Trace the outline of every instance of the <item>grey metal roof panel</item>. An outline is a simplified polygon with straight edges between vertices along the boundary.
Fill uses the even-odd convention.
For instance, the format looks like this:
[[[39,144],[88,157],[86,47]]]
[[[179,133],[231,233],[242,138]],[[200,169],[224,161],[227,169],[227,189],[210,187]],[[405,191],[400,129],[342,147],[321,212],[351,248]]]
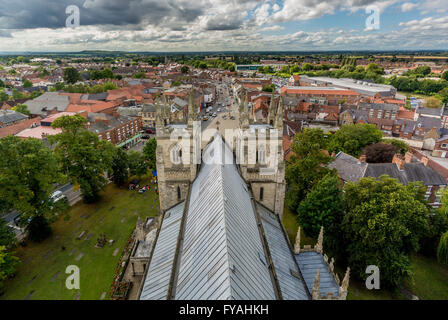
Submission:
[[[313,288],[316,275],[319,268],[320,268],[320,287],[319,287],[321,294],[325,294],[331,292],[336,298],[338,295],[339,287],[329,270],[326,264],[322,255],[314,251],[308,252],[301,252],[300,254],[296,254],[295,258],[299,266],[308,288],[310,295]]]
[[[216,135],[214,141],[205,148],[203,155],[204,161],[201,169],[196,179],[192,185],[188,211],[185,222],[185,228],[181,253],[175,299],[194,300],[227,299],[242,300],[257,299],[264,300],[275,299],[274,287],[272,283],[249,192],[233,161],[233,154],[229,147],[224,143],[220,135]]]
[[[173,263],[177,245],[177,239],[179,234],[184,205],[184,201],[166,212],[161,227],[159,234],[150,263],[140,298],[140,300],[165,300],[167,297]]]
[[[268,243],[270,253],[276,273],[283,299],[286,300],[308,300],[309,296],[307,290],[304,279],[294,276],[291,272],[292,270],[295,274],[299,274],[299,269],[295,261],[292,253],[279,220],[274,214],[264,207],[257,203],[257,210],[260,215],[266,239]]]

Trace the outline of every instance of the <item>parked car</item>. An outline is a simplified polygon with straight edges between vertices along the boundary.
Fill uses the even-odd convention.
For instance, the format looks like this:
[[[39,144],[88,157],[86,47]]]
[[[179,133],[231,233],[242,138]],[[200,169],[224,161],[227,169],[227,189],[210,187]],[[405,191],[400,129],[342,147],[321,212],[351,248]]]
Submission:
[[[51,199],[53,203],[55,203],[61,200],[63,200],[67,198],[62,192],[63,191],[58,190],[54,192],[50,197],[50,199]]]
[[[212,117],[217,117],[217,115],[218,114],[214,113],[213,112]]]
[[[156,133],[155,128],[147,128],[145,131],[145,133],[150,134],[155,134]]]
[[[209,117],[206,116],[202,117],[203,122],[204,121],[207,121],[209,119],[207,118]]]

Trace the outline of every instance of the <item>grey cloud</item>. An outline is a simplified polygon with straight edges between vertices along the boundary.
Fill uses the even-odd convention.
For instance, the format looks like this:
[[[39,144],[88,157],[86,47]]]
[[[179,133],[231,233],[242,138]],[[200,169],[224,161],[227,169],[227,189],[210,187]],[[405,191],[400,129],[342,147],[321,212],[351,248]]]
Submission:
[[[7,29],[55,28],[60,28],[65,27],[65,22],[68,16],[65,11],[67,6],[72,5],[78,6],[80,10],[80,15],[81,25],[87,26],[92,25],[104,25],[127,26],[131,29],[138,29],[138,25],[159,25],[174,18],[178,21],[191,22],[203,13],[203,9],[194,3],[194,1],[184,1],[138,0],[59,0],[55,1],[49,0],[16,0],[13,2],[9,0],[0,0],[0,28]]]

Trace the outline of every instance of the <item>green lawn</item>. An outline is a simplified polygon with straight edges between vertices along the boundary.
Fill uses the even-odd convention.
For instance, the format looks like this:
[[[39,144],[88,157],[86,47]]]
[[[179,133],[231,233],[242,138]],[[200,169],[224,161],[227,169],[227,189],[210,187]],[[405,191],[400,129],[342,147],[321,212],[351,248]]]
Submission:
[[[284,227],[287,233],[291,243],[292,244],[294,245],[297,233],[298,227],[299,227],[297,219],[297,215],[293,214],[285,205],[282,221]],[[305,245],[310,245],[314,246],[316,242],[316,240],[310,237],[306,236],[302,228],[301,233],[301,248]]]
[[[130,191],[125,188],[120,189],[111,184],[106,189],[100,202],[90,205],[79,203],[71,208],[69,220],[61,219],[53,224],[53,234],[50,238],[39,244],[29,242],[25,248],[18,248],[17,255],[22,262],[17,271],[16,277],[7,281],[4,289],[5,293],[0,299],[24,299],[33,291],[29,299],[73,299],[79,292],[81,300],[91,300],[100,299],[102,293],[106,291],[106,299],[110,298],[109,294],[115,270],[123,250],[135,226],[138,215],[142,218],[157,215],[159,206],[158,197],[153,190],[139,195],[137,191]],[[65,281],[68,276],[65,271],[68,265],[77,265],[80,269],[80,290],[68,290],[65,286]],[[94,248],[98,237],[103,232],[108,239],[117,240],[113,246],[107,244],[103,249]],[[83,230],[87,231],[86,235],[80,240],[75,240]],[[113,255],[118,247],[117,255]],[[67,249],[62,251],[62,245]]]
[[[413,277],[413,281],[406,281],[405,286],[413,293],[422,299],[427,300],[448,300],[448,266],[445,266],[437,262],[436,259],[426,257],[419,255],[415,255],[411,257],[414,275]]]

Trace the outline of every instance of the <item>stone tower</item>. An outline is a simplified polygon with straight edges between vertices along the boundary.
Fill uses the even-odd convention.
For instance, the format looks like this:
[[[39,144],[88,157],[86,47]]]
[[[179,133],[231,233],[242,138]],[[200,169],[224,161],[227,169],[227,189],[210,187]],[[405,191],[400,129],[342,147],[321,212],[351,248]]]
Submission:
[[[241,133],[238,138],[237,157],[239,161],[241,173],[243,177],[251,188],[255,200],[261,203],[281,217],[283,216],[284,200],[286,187],[284,154],[282,145],[283,137],[283,102],[281,96],[277,103],[273,93],[269,109],[269,114],[265,123],[261,124],[254,124],[249,114],[247,93],[243,92],[242,102],[240,106],[240,127]]]
[[[198,153],[197,143],[193,143],[193,137],[200,135],[200,127],[198,131],[194,126],[194,122],[197,116],[197,110],[195,110],[193,97],[191,92],[189,102],[187,118],[173,123],[170,119],[170,108],[164,95],[156,101],[157,110],[156,121],[156,136],[157,142],[156,159],[158,182],[160,205],[161,210],[164,211],[186,199],[190,183],[195,179],[197,172],[197,157],[200,156],[200,143],[199,146],[199,156]]]

